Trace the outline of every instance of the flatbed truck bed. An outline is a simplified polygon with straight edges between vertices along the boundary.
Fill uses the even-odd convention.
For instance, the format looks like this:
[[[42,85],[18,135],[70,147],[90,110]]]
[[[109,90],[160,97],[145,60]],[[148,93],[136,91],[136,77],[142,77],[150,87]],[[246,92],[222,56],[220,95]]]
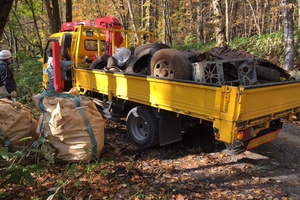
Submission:
[[[176,114],[177,116],[182,115],[192,117],[198,119],[200,123],[204,120],[212,123],[212,125],[216,139],[229,144],[233,144],[237,138],[238,131],[253,129],[252,137],[255,137],[261,130],[269,128],[270,122],[282,118],[286,118],[291,119],[292,116],[300,112],[300,93],[294,92],[300,88],[300,81],[289,81],[277,83],[247,86],[233,86],[209,84],[183,80],[174,80],[117,72],[112,73],[94,69],[76,68],[74,71],[75,76],[74,83],[75,87],[83,94],[87,94],[91,92],[104,95],[109,100],[119,99],[154,108],[159,112],[163,110],[169,111]]]

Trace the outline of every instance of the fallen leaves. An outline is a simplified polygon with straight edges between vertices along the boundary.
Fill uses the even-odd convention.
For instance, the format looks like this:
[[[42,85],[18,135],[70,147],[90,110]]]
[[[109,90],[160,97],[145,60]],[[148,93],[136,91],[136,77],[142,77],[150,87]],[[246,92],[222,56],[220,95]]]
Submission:
[[[89,164],[77,164],[59,163],[54,165],[47,171],[34,174],[35,181],[35,185],[31,186],[27,185],[9,185],[4,188],[0,188],[0,196],[6,196],[6,199],[37,199],[44,198],[51,195],[66,182],[69,184],[63,186],[61,193],[57,194],[56,198],[71,199],[128,199],[132,200],[145,199],[163,199],[182,200],[205,199],[278,199],[284,200],[288,198],[282,186],[286,183],[278,179],[268,177],[268,168],[258,168],[257,164],[250,162],[251,160],[243,159],[249,156],[249,152],[236,156],[230,156],[220,153],[205,153],[201,152],[200,148],[179,143],[165,147],[161,147],[144,150],[138,149],[129,143],[124,125],[108,121],[107,125],[105,143],[105,147],[99,160]],[[299,187],[300,183],[299,181],[294,180],[287,183],[294,187]],[[267,164],[268,160],[264,160],[263,165]],[[205,143],[204,147],[209,145]],[[257,162],[258,165],[263,163]],[[292,168],[296,169],[297,165]]]

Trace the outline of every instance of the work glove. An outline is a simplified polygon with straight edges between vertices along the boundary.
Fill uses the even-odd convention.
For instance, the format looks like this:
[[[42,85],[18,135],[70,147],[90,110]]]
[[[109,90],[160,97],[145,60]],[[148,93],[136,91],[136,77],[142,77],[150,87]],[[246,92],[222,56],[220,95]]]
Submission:
[[[13,97],[17,97],[18,95],[16,91],[15,90],[11,92],[11,96]]]

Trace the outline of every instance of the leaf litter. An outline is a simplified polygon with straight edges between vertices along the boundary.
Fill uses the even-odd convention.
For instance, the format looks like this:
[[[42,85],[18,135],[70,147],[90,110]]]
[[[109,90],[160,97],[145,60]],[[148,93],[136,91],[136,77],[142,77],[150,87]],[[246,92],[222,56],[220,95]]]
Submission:
[[[278,144],[264,145],[264,147],[253,152],[247,152],[237,155],[226,155],[217,150],[215,141],[208,134],[206,138],[200,134],[188,133],[183,136],[183,141],[170,145],[148,149],[139,149],[132,145],[127,135],[124,121],[117,122],[106,120],[105,139],[105,146],[99,159],[88,164],[76,163],[57,163],[50,165],[48,170],[34,173],[34,185],[24,184],[20,185],[10,184],[0,188],[0,199],[49,199],[50,195],[55,199],[74,199],[78,200],[95,199],[172,199],[176,200],[207,199],[296,199],[299,195],[300,182],[298,175],[299,169],[297,161],[289,163],[284,163],[272,156]],[[295,179],[289,179],[291,173]]]

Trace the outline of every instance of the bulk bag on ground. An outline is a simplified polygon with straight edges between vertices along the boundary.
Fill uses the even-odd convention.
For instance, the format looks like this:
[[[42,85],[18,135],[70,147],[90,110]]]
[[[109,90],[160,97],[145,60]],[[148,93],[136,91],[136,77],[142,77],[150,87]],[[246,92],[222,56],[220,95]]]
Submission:
[[[29,109],[28,109],[20,103],[10,100],[6,98],[0,98],[0,137],[1,145],[7,146],[10,151],[14,151],[22,148],[26,148],[30,147],[33,142],[38,139],[39,135],[36,132],[37,124],[37,120],[34,118]]]
[[[104,120],[98,111],[93,101],[86,97],[77,95],[73,95],[69,93],[46,92],[46,91],[39,95],[38,96],[39,99],[38,104],[39,108],[43,111],[38,124],[37,132],[40,133],[40,140],[47,139],[57,150],[57,158],[65,161],[74,162],[89,162],[93,159],[96,159],[101,153],[104,146]]]

